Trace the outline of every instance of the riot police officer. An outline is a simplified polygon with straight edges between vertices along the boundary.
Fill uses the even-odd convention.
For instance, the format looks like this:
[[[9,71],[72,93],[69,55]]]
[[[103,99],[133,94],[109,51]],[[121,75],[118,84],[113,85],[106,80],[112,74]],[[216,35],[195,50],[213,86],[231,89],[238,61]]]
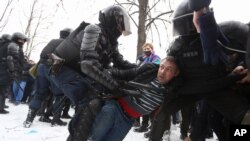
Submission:
[[[41,107],[43,101],[49,96],[51,90],[55,98],[55,104],[53,105],[57,105],[58,103],[62,98],[63,94],[61,90],[50,80],[49,75],[50,66],[48,65],[49,54],[53,52],[60,43],[70,34],[72,30],[69,28],[65,28],[60,31],[60,38],[58,39],[53,39],[45,46],[40,55],[40,58],[38,66],[38,73],[35,80],[36,86],[35,93],[32,99],[29,104],[29,111],[27,115],[27,117],[23,124],[25,128],[29,128],[31,125],[38,111]],[[41,116],[39,120],[43,122],[51,122],[52,125],[59,125],[64,126],[68,123],[61,121],[60,116],[62,109],[62,105],[58,106],[55,106],[54,109],[53,113],[53,117],[52,121],[49,117],[49,114],[51,114],[52,109],[47,109],[46,113],[45,113]]]
[[[4,109],[5,103],[5,90],[8,89],[13,80],[16,80],[14,81],[18,82],[18,75],[19,77],[22,73],[22,68],[24,63],[24,59],[23,46],[24,44],[28,39],[25,35],[19,32],[15,32],[11,37],[11,41],[6,42],[2,47],[1,45],[1,54],[0,59],[1,57],[0,74],[0,87],[1,85],[0,92],[0,112],[1,114],[5,114],[10,113]],[[9,40],[9,37],[5,39]]]
[[[130,34],[129,16],[122,6],[114,5],[106,8],[99,13],[99,24],[87,24],[83,22],[80,26],[71,33],[69,37],[62,42],[56,49],[52,55],[53,64],[51,71],[51,78],[63,92],[72,102],[77,107],[75,115],[70,124],[70,136],[67,140],[83,140],[87,139],[93,120],[95,115],[100,108],[100,100],[95,98],[98,95],[105,91],[117,91],[119,86],[117,82],[113,80],[109,73],[104,69],[109,69],[112,61],[114,67],[122,69],[135,67],[136,65],[130,63],[124,60],[122,55],[118,52],[118,44],[117,40],[122,33],[125,36]],[[88,125],[87,126],[85,120],[89,120]],[[81,124],[83,121],[84,125]]]
[[[218,40],[221,44],[228,45],[228,40],[221,31],[216,22],[212,11],[208,7],[211,1],[209,0],[184,0],[177,8],[174,13],[173,26],[174,34],[177,38],[172,43],[168,52],[168,55],[175,56],[176,59],[180,68],[181,76],[184,80],[184,84],[175,94],[176,98],[170,101],[164,103],[162,110],[154,120],[150,140],[156,141],[161,140],[165,128],[162,122],[165,117],[184,106],[191,104],[203,98],[207,100],[209,104],[213,106],[217,110],[227,119],[236,124],[249,124],[248,104],[245,98],[234,93],[229,87],[244,76],[240,75],[230,75],[227,71],[227,57],[222,47],[218,42]]]

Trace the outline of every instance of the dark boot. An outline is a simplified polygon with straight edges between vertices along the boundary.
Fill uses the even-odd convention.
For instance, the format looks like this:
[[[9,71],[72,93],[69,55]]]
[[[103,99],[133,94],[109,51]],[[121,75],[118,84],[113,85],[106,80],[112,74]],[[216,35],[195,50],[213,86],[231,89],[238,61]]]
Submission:
[[[62,114],[61,118],[67,119],[71,119],[72,118],[67,112],[66,114]]]
[[[52,120],[48,117],[50,116],[42,115],[39,119],[39,121],[44,122],[50,123]]]
[[[140,118],[136,118],[133,124],[134,127],[140,127]]]
[[[148,131],[148,125],[149,119],[149,115],[146,115],[142,117],[142,123],[140,127],[139,128],[135,128],[134,131],[137,132],[144,132]]]
[[[0,112],[0,114],[8,114],[10,112],[5,110],[6,109],[1,109]]]
[[[145,125],[143,125],[139,127],[134,129],[135,132],[144,132],[148,131],[148,127],[147,129],[148,126],[144,124]]]
[[[67,124],[67,122],[62,121],[60,118],[60,113],[58,113],[54,115],[52,121],[51,122],[51,126],[56,126],[57,125],[62,126],[66,126]]]
[[[148,132],[144,133],[144,137],[147,138],[149,138],[151,131],[150,129]]]
[[[5,95],[1,94],[0,95],[0,114],[7,114],[10,112],[8,111],[7,111],[3,108],[5,108]]]
[[[68,114],[70,107],[71,104],[69,99],[67,98],[64,105],[63,112],[61,118],[62,118],[68,119],[73,118]]]
[[[31,125],[36,115],[38,110],[32,109],[30,108],[28,112],[28,114],[26,119],[23,124],[23,125],[25,128],[29,128]]]

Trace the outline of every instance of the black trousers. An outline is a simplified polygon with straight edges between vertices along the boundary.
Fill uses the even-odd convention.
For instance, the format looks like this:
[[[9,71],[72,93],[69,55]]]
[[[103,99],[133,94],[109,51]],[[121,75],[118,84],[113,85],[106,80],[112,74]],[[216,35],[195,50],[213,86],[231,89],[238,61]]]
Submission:
[[[192,131],[190,135],[190,137],[192,140],[193,141],[204,141],[206,140],[206,136],[209,130],[213,129],[219,140],[220,141],[226,141],[228,140],[227,131],[227,126],[225,121],[224,123],[224,117],[213,108],[204,100],[203,100],[199,102],[199,112],[198,112],[196,117],[196,121],[193,127],[192,126]]]
[[[0,85],[0,110],[3,110],[5,106],[5,100],[6,98],[5,93],[8,88],[8,85]]]
[[[196,109],[195,104],[192,104],[192,105],[181,108],[182,120],[180,127],[180,130],[181,134],[186,135],[188,134],[189,128],[191,125],[192,127],[194,115],[196,111],[195,111]]]
[[[240,95],[235,94],[231,89],[227,89],[219,92],[213,93],[211,93],[211,95],[206,94],[194,95],[187,95],[181,94],[179,95],[174,99],[165,103],[163,103],[162,108],[158,115],[157,116],[153,121],[151,134],[149,138],[153,141],[161,141],[165,128],[163,123],[164,123],[166,117],[179,110],[183,107],[189,106],[202,99],[206,99],[207,102],[220,113],[228,120],[233,123],[236,124],[240,124],[244,116],[247,112],[249,108],[248,102],[247,98]]]

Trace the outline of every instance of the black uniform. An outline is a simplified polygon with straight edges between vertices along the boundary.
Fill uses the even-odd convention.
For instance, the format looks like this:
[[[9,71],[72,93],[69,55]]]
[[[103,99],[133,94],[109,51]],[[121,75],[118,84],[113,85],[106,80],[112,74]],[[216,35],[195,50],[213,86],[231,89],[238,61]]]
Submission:
[[[161,140],[165,128],[161,121],[167,116],[183,107],[191,104],[203,98],[206,98],[207,102],[211,105],[224,116],[233,123],[238,124],[242,123],[245,124],[242,119],[246,116],[249,108],[248,104],[245,98],[236,94],[229,87],[244,76],[230,75],[227,71],[226,61],[226,56],[220,44],[218,44],[216,39],[220,39],[221,42],[226,43],[226,39],[217,26],[212,12],[210,12],[200,17],[200,23],[201,33],[197,34],[192,22],[193,17],[191,13],[196,9],[189,9],[189,1],[184,0],[177,9],[174,15],[175,17],[173,24],[175,29],[179,36],[171,45],[168,54],[176,58],[180,69],[181,75],[180,75],[184,80],[184,85],[174,94],[178,97],[171,101],[164,103],[161,111],[154,121],[150,140],[155,141]]]
[[[91,100],[104,91],[115,91],[118,87],[118,83],[104,70],[110,68],[112,62],[114,67],[123,68],[131,68],[136,66],[124,60],[118,49],[118,44],[117,39],[123,32],[126,33],[128,26],[128,16],[125,10],[119,6],[111,6],[101,11],[99,16],[100,24],[94,25],[83,22],[80,26],[71,33],[70,36],[59,45],[54,52],[58,60],[63,60],[63,63],[59,69],[54,64],[52,67],[51,79],[61,88],[63,92],[77,107],[77,112],[70,125],[70,136],[69,140],[86,140],[93,120],[95,115],[100,107],[100,103],[98,99]],[[96,94],[92,87],[99,90]],[[85,120],[89,121],[87,126]],[[86,125],[81,125],[83,121]]]
[[[36,86],[35,93],[32,99],[29,104],[29,111],[26,119],[23,124],[24,124],[24,127],[29,128],[31,125],[39,109],[40,109],[42,115],[39,120],[43,122],[51,122],[52,125],[66,125],[67,123],[60,120],[60,116],[62,108],[62,106],[52,106],[47,109],[46,113],[44,113],[46,106],[44,105],[52,105],[53,101],[54,100],[51,100],[53,97],[49,95],[52,91],[55,97],[55,103],[54,105],[58,105],[58,103],[62,97],[63,95],[62,91],[50,80],[49,75],[50,66],[49,63],[49,57],[63,40],[70,34],[71,30],[67,28],[66,30],[64,29],[60,31],[60,38],[58,39],[53,39],[45,46],[40,55],[40,58],[37,69],[38,74],[35,80],[37,85]],[[53,119],[51,120],[50,121],[49,116],[52,112],[53,110]]]
[[[18,81],[19,78],[22,74],[23,69],[24,61],[23,44],[27,41],[27,37],[21,33],[17,32],[13,34],[11,38],[11,41],[7,38],[3,44],[2,42],[0,57],[0,63],[1,61],[0,70],[0,87],[1,85],[0,92],[0,113],[9,113],[3,109],[5,104],[5,90],[8,89],[13,80]],[[22,42],[18,42],[21,40],[22,40]]]

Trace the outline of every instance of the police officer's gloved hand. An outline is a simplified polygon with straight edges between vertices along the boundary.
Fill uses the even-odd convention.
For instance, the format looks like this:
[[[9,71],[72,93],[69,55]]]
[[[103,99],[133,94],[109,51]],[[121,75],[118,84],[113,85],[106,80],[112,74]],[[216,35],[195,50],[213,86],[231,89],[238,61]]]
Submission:
[[[247,75],[245,74],[241,74],[233,73],[234,72],[230,73],[227,77],[227,78],[229,82],[234,82],[232,83],[239,81],[245,77]]]
[[[212,0],[189,0],[189,6],[191,10],[196,11],[197,11],[205,7],[208,7],[210,5],[211,1]]]

